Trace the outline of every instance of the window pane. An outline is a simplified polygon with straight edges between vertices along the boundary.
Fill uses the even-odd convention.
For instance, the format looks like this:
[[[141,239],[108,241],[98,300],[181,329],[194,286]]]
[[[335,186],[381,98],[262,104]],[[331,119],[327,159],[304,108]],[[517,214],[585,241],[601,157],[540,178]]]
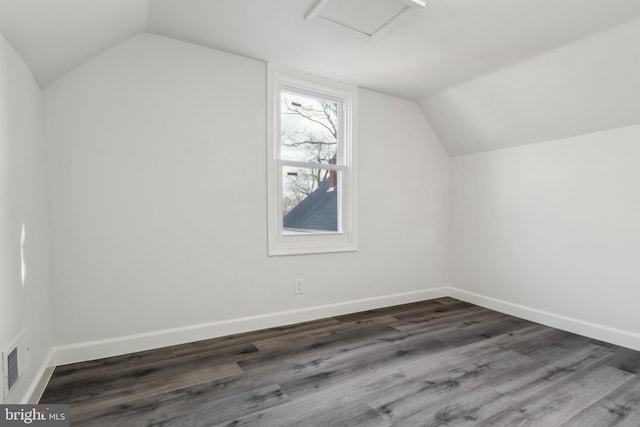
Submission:
[[[324,164],[335,163],[339,130],[339,123],[338,119],[339,103],[303,95],[282,91],[281,95],[280,126],[281,135],[280,146],[282,159]]]
[[[283,167],[283,200],[283,229],[287,231],[308,232],[338,232],[338,180],[339,172],[322,169]]]

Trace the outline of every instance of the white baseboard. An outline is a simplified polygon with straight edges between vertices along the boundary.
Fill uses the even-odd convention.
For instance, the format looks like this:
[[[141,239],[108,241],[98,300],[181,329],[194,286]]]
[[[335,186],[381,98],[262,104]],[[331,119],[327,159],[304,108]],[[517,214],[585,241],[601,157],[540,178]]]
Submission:
[[[306,308],[226,320],[121,337],[59,346],[55,346],[55,357],[57,365],[67,364],[147,350],[239,333],[280,326],[384,307],[443,297],[449,295],[448,288],[442,287],[385,296],[369,298],[320,306]]]
[[[41,397],[52,375],[55,368],[55,352],[53,348],[51,348],[35,375],[33,380],[20,402],[22,404],[37,404]]]
[[[557,314],[520,305],[455,288],[449,287],[449,296],[480,306],[549,326],[599,340],[629,348],[640,351],[640,334],[614,328]]]
[[[487,308],[549,326],[640,351],[640,334],[613,328],[505,301],[452,287],[442,287],[380,297],[369,298],[326,305],[226,320],[121,337],[53,347],[38,371],[33,382],[25,394],[22,403],[37,403],[53,372],[55,366],[153,349],[239,333],[321,319],[328,317],[402,304],[449,296]]]

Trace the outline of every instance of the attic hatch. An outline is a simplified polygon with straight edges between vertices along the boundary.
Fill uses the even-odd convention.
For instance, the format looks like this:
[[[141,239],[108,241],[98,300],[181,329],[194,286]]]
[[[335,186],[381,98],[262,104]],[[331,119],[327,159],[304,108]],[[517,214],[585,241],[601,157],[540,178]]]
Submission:
[[[318,0],[314,6],[305,16],[305,20],[313,20],[348,31],[371,40],[377,39],[391,28],[410,16],[426,5],[423,0]]]

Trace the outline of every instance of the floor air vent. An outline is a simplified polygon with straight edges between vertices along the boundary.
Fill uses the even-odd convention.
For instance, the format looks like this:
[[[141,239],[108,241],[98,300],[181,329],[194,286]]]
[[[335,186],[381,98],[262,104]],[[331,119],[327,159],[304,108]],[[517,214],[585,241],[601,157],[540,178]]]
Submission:
[[[11,345],[6,348],[2,355],[2,367],[4,379],[4,399],[6,403],[9,396],[16,387],[23,376],[29,371],[30,361],[30,350],[27,337],[27,332],[25,329],[14,341]]]
[[[8,389],[9,393],[12,390],[19,378],[18,353],[18,349],[17,347],[7,356],[7,375]]]

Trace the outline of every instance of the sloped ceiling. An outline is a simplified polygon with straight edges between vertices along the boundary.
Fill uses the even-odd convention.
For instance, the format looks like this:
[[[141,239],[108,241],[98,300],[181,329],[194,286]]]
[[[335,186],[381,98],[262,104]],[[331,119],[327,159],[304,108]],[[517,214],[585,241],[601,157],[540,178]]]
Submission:
[[[640,18],[630,22],[552,50],[530,59],[445,90],[423,99],[419,103],[426,117],[451,155],[461,155],[568,137],[636,124],[640,123]]]
[[[636,78],[628,73],[616,72],[621,67],[640,67],[640,59],[634,57],[636,50],[624,37],[639,38],[634,29],[604,39],[617,43],[611,48],[619,53],[612,56],[607,48],[599,48],[598,35],[611,33],[616,27],[633,27],[636,18],[640,18],[640,1],[631,0],[429,0],[426,8],[378,40],[372,42],[303,18],[316,0],[0,0],[0,31],[28,63],[39,83],[44,87],[92,57],[139,33],[149,32],[325,75],[379,91],[418,101],[450,154],[463,154],[581,133],[628,123],[611,110],[637,106],[626,96],[631,92],[638,99]],[[532,110],[557,108],[557,90],[566,81],[571,83],[576,72],[583,85],[567,86],[567,91],[580,91],[580,96],[563,98],[560,104],[579,116],[584,113],[583,105],[564,105],[585,100],[584,88],[604,79],[613,83],[592,93],[594,107],[582,118],[565,117],[569,123],[530,114]],[[623,88],[627,90],[624,102],[612,102]],[[526,121],[516,112],[519,105],[525,106]],[[540,66],[546,74],[544,79],[535,79]],[[604,55],[609,66],[601,67],[600,55]],[[595,49],[589,48],[596,37]]]
[[[89,59],[122,42],[136,35],[146,31],[148,12],[148,0],[0,0],[0,31],[18,52],[29,66],[36,79],[42,87],[47,85]]]

